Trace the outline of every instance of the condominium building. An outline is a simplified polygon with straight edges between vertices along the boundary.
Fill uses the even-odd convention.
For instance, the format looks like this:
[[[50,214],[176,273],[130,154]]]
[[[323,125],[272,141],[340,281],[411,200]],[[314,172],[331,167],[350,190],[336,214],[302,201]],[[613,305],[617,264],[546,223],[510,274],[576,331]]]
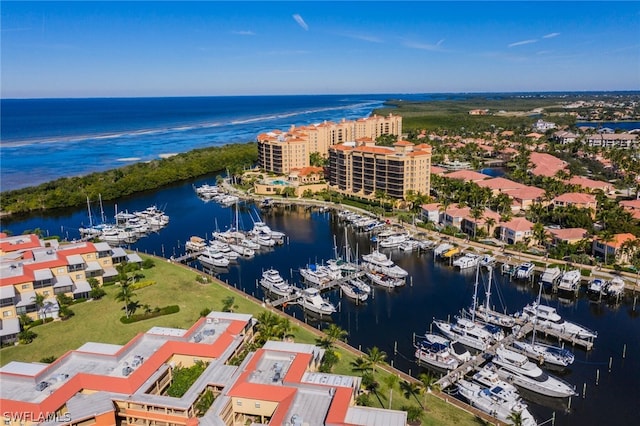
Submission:
[[[57,240],[42,240],[35,235],[8,236],[0,232],[0,343],[12,342],[20,331],[19,317],[25,314],[33,320],[47,318],[58,318],[59,307],[56,296],[62,294],[77,299],[88,299],[92,288],[89,282],[95,279],[98,285],[118,275],[114,265],[124,261],[142,262],[138,254],[128,254],[121,248],[112,248],[106,243],[81,242],[61,245]],[[44,296],[43,304],[36,303],[36,295]]]
[[[361,393],[361,378],[318,372],[325,350],[313,345],[269,340],[262,348],[250,353],[237,365],[229,364],[231,359],[239,356],[253,339],[256,320],[248,314],[213,312],[198,320],[189,330],[156,326],[132,339],[128,344],[122,345],[89,342],[59,358],[51,364],[12,362],[0,368],[0,399],[6,426],[39,424],[50,425],[158,425],[173,426],[269,424],[278,425],[360,425],[381,424],[393,426],[406,426],[407,412],[355,406],[355,397]],[[188,368],[198,364],[203,368],[202,374],[179,396],[169,396],[167,390],[172,386],[177,368]]]
[[[373,140],[382,135],[386,134],[399,136],[402,132],[402,117],[390,114],[386,116],[379,116],[375,115],[353,121],[344,119],[338,123],[326,121],[322,123],[298,127],[292,126],[287,132],[276,130],[261,134],[257,136],[258,150],[258,166],[264,170],[281,174],[288,174],[292,169],[308,167],[310,163],[309,159],[311,153],[318,153],[325,158],[331,146],[355,140],[361,138],[369,138]]]
[[[370,140],[361,139],[357,142],[335,145],[329,149],[329,182],[330,188],[343,193],[356,195],[368,198],[375,198],[377,194],[383,193],[392,198],[399,199],[404,199],[409,190],[429,195],[430,186],[431,146],[426,144],[415,145],[411,142],[401,141],[395,143],[393,147],[377,146]]]
[[[638,144],[638,135],[629,133],[617,133],[609,134],[605,132],[588,135],[586,141],[589,146],[608,148],[633,149],[637,148]]]

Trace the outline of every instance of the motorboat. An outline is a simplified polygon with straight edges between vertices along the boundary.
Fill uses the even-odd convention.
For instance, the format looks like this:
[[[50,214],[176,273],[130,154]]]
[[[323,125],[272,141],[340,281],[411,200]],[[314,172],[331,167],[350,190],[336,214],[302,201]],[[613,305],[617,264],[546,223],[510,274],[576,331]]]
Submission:
[[[457,390],[458,394],[468,401],[470,405],[489,414],[499,420],[508,424],[512,424],[511,417],[513,413],[520,413],[521,421],[520,425],[527,426],[535,426],[537,423],[525,404],[520,399],[512,400],[508,399],[506,400],[502,399],[500,387],[490,388],[463,379],[458,381]]]
[[[384,273],[382,274],[395,278],[405,278],[408,274],[408,272],[395,264],[386,254],[382,253],[376,249],[372,253],[362,256],[363,266],[364,266],[371,271]]]
[[[208,200],[216,196],[220,195],[220,190],[218,186],[214,185],[210,185],[206,183],[198,187],[195,187],[195,191],[198,196],[206,200]]]
[[[188,251],[195,252],[199,252],[204,250],[207,244],[205,239],[202,238],[197,236],[192,236],[185,244],[185,249]]]
[[[587,288],[587,294],[593,297],[598,298],[606,294],[606,288],[608,284],[606,280],[599,278],[593,278],[590,282]]]
[[[349,298],[358,302],[363,302],[367,300],[370,295],[352,282],[354,280],[347,280],[349,281],[339,283],[339,286],[343,294]]]
[[[487,254],[483,255],[482,255],[479,261],[480,266],[482,266],[486,268],[492,267],[496,264],[497,260],[494,256]]]
[[[366,294],[371,294],[372,290],[370,285],[358,278],[351,278],[353,279],[349,279],[349,283],[354,286],[358,288],[363,292],[368,293]]]
[[[260,244],[257,243],[251,240],[246,238],[243,238],[238,241],[238,244],[244,247],[246,247],[255,251],[255,250],[259,250],[261,248]]]
[[[510,383],[508,383],[501,379],[497,372],[497,370],[493,364],[488,364],[473,374],[472,379],[479,384],[490,389],[492,394],[504,401],[517,401],[521,399],[517,387]]]
[[[409,239],[399,244],[398,248],[402,251],[413,251],[417,250],[421,247],[420,246],[418,241],[411,239]]]
[[[239,254],[231,249],[228,244],[217,241],[209,241],[209,245],[204,250],[207,251],[219,252],[230,260],[236,260],[239,256]]]
[[[308,288],[303,290],[302,289],[300,303],[304,309],[308,310],[315,313],[322,315],[330,315],[336,312],[335,306],[325,299],[321,297],[319,290],[315,288]]]
[[[444,253],[450,250],[453,246],[452,244],[445,242],[438,245],[434,248],[434,256],[436,257],[440,257]]]
[[[379,241],[379,246],[383,248],[396,248],[402,243],[408,240],[408,234],[396,234],[388,237]]]
[[[313,264],[309,264],[306,268],[300,268],[299,271],[304,280],[313,285],[319,286],[331,281],[331,277],[330,277],[325,269],[320,267],[320,265]]]
[[[621,298],[624,294],[625,284],[622,278],[618,276],[616,276],[611,279],[606,287],[606,293],[608,297],[617,299]]]
[[[476,307],[474,312],[471,312],[471,317],[475,316],[485,323],[491,324],[502,327],[510,328],[514,327],[516,323],[514,317],[505,313],[499,312],[492,309],[490,305],[492,282],[493,284],[493,267],[489,267],[489,273],[487,289],[485,296],[485,302],[482,306],[475,303]],[[478,265],[477,273],[479,274],[479,267]]]
[[[418,340],[414,342],[415,352],[415,358],[419,361],[434,367],[446,370],[452,370],[457,368],[464,361],[459,357],[457,353],[451,350],[451,341],[441,336],[434,334],[427,334],[424,336],[419,336]],[[468,356],[467,360],[472,357],[467,350],[466,353]]]
[[[483,326],[465,318],[457,317],[455,322],[451,323],[446,321],[434,320],[433,322],[441,333],[450,340],[456,340],[466,346],[482,351],[486,350],[491,344],[497,341],[490,332],[486,330]]]
[[[390,288],[399,287],[405,285],[405,279],[401,278],[394,278],[381,273],[367,271],[365,274],[370,279],[372,283],[383,287]]]
[[[285,281],[277,270],[273,269],[268,269],[262,273],[262,276],[259,282],[261,286],[273,293],[280,296],[287,296],[297,291],[296,287],[291,285]]]
[[[479,255],[472,253],[467,253],[462,256],[454,260],[452,264],[454,267],[458,267],[460,269],[466,269],[476,267],[479,263],[481,258]]]
[[[567,397],[576,395],[574,388],[568,383],[560,379],[546,373],[524,355],[514,351],[501,347],[497,347],[492,363],[498,366],[497,373],[502,379],[529,390],[551,397]]]
[[[442,258],[445,259],[449,259],[451,258],[460,252],[460,248],[456,247],[452,247],[441,255]]]
[[[203,266],[210,267],[227,267],[230,263],[228,258],[223,255],[222,253],[211,250],[205,250],[202,254],[197,257],[197,259]]]
[[[261,234],[253,234],[253,236],[249,239],[261,246],[268,247],[272,247],[276,245],[276,242],[268,235],[260,233]]]
[[[562,273],[559,267],[547,267],[544,271],[540,279],[540,284],[547,288],[552,288],[556,287],[559,281],[562,277]]]
[[[567,271],[563,274],[558,285],[558,290],[567,293],[577,293],[579,289],[581,277],[581,273],[579,269],[575,269]]]
[[[593,339],[597,337],[597,332],[588,329],[575,323],[564,320],[557,312],[555,308],[535,302],[525,306],[519,315],[526,319],[533,320],[537,318],[537,326],[543,328],[549,328],[567,334],[572,335],[580,339]]]
[[[239,244],[228,243],[229,247],[232,251],[233,251],[239,254],[244,257],[251,257],[255,255],[255,251],[252,249]]]
[[[530,262],[525,262],[518,266],[518,267],[515,272],[515,278],[520,279],[529,279],[533,273],[535,268],[534,264]]]

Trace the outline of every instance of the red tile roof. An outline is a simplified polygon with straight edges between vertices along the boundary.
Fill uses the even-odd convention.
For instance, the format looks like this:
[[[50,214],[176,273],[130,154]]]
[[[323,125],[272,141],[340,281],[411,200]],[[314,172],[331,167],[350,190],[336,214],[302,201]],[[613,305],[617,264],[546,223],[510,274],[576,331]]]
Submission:
[[[497,190],[506,191],[512,189],[526,188],[526,185],[517,182],[501,177],[497,177],[484,180],[476,183],[480,186],[488,188],[493,190]]]
[[[558,171],[566,169],[567,163],[549,154],[536,152],[531,152],[530,157],[530,162],[535,166],[531,171],[531,173],[537,176],[541,176],[554,177]]]
[[[531,230],[534,224],[523,217],[517,217],[507,222],[502,224],[502,226],[515,232],[526,231]]]
[[[490,178],[489,176],[474,171],[468,170],[459,170],[450,173],[446,173],[443,177],[449,178],[475,182]]]
[[[558,196],[553,199],[554,202],[559,202],[567,204],[596,204],[596,199],[595,195],[583,193],[573,193],[566,193]]]
[[[564,228],[562,229],[548,229],[547,232],[551,234],[554,238],[565,241],[576,240],[582,239],[588,235],[586,229],[580,228]]]

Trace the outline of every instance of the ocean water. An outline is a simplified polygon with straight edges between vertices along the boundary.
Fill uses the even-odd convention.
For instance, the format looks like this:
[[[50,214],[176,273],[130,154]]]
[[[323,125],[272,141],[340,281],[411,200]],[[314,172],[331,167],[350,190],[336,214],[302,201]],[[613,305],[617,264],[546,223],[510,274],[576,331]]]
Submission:
[[[393,95],[327,95],[323,96],[255,96],[233,97],[58,99],[3,99],[1,105],[1,191],[16,189],[41,183],[65,176],[74,176],[115,168],[134,162],[156,159],[163,155],[189,151],[198,148],[253,141],[259,133],[274,129],[287,129],[293,124],[298,125],[365,117]]]

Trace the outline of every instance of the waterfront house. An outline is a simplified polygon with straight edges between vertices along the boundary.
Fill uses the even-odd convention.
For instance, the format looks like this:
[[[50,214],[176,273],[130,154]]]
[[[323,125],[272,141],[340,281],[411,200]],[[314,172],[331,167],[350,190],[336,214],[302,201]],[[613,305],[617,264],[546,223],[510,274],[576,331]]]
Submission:
[[[638,144],[638,135],[629,133],[611,133],[600,132],[591,134],[586,137],[586,143],[590,146],[608,148],[631,149],[637,148]]]
[[[634,219],[639,220],[640,220],[640,199],[636,199],[634,200],[628,200],[620,201],[619,203],[622,208],[626,211],[630,213]]]
[[[421,219],[425,222],[431,222],[437,224],[441,223],[442,213],[443,215],[441,203],[431,203],[429,204],[423,204],[421,207]]]
[[[548,122],[544,120],[540,119],[539,119],[534,123],[533,128],[534,130],[539,131],[545,132],[548,130],[554,129],[556,126],[556,124],[552,122]]]
[[[485,180],[476,181],[477,185],[484,188],[489,188],[494,196],[502,192],[506,192],[507,193],[512,190],[522,189],[527,187],[526,185],[519,183],[503,177],[495,177],[497,178],[483,179]]]
[[[533,235],[533,226],[534,224],[523,217],[516,217],[508,221],[500,224],[500,240],[501,240],[508,244],[515,244],[522,241],[523,243],[527,239],[531,239]]]
[[[636,240],[636,237],[630,233],[613,234],[611,241],[605,241],[598,237],[594,237],[592,247],[593,255],[604,259],[606,254],[607,260],[612,259],[619,263],[627,263],[632,253],[630,253],[626,250],[624,248],[625,243]]]
[[[451,206],[445,211],[443,211],[442,220],[442,225],[449,226],[462,230],[462,223],[464,219],[470,215],[470,208],[468,207]]]
[[[478,231],[485,231],[489,237],[493,236],[495,229],[500,225],[500,215],[495,211],[488,209],[484,209],[482,212],[482,216],[477,219],[473,218],[471,210],[462,220],[461,225],[461,230],[471,236],[477,235]]]
[[[544,200],[545,190],[532,186],[524,186],[521,188],[513,189],[505,191],[509,196],[513,198],[514,204],[518,210],[526,210],[530,208],[532,204],[538,202],[544,204],[543,198]]]

